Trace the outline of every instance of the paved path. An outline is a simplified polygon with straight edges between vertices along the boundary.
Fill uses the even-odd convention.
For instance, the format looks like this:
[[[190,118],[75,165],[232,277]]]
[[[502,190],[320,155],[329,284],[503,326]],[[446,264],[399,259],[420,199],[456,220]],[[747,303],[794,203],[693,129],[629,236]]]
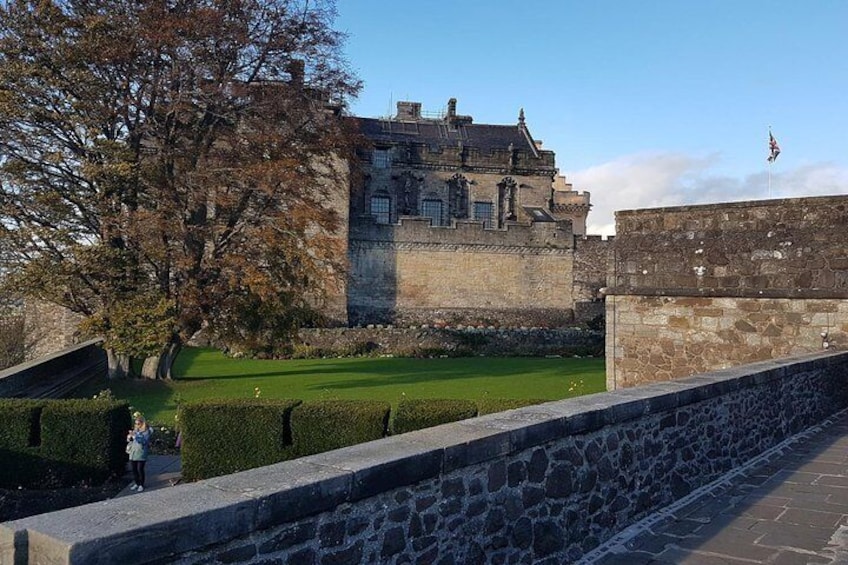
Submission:
[[[169,487],[179,480],[181,475],[181,461],[179,455],[149,455],[145,468],[145,492],[152,490]],[[132,473],[129,469],[129,464],[126,465],[128,470],[125,476],[127,483],[126,487],[115,496],[117,497],[140,494],[133,491],[129,488],[132,483]]]
[[[848,410],[777,448],[672,506],[643,520],[587,556],[582,562],[603,565],[669,565],[673,564],[726,565],[761,563],[780,565],[809,564],[848,564]]]

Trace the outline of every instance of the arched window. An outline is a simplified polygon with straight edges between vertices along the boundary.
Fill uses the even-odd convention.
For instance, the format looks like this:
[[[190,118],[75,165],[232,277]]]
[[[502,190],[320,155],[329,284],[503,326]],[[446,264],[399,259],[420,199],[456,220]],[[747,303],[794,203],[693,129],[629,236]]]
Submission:
[[[443,204],[441,200],[433,199],[425,199],[422,203],[422,216],[427,217],[431,219],[431,225],[436,226],[442,225],[443,209]]]
[[[380,224],[389,224],[391,221],[391,216],[390,212],[391,208],[391,201],[389,196],[385,195],[372,195],[370,202],[370,214],[374,217],[376,222]]]

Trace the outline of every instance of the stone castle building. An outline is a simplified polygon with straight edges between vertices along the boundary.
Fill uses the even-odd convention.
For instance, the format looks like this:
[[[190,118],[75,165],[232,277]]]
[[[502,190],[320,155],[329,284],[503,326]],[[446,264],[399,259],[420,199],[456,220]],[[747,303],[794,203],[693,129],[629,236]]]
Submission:
[[[605,280],[607,240],[585,237],[586,218],[590,207],[589,192],[576,192],[558,173],[554,154],[532,137],[522,110],[515,125],[475,124],[471,116],[458,114],[456,99],[451,99],[443,115],[425,117],[418,102],[397,102],[397,115],[386,119],[354,118],[357,127],[367,141],[360,155],[360,182],[351,187],[348,246],[349,270],[347,300],[348,323],[445,323],[559,326],[601,312],[596,300]]]
[[[330,325],[351,326],[371,324],[428,325],[454,324],[517,327],[521,326],[560,327],[604,316],[599,291],[605,284],[611,240],[584,235],[591,194],[574,190],[558,172],[553,153],[532,137],[522,110],[515,125],[475,124],[471,116],[457,114],[455,98],[449,101],[447,111],[434,117],[423,115],[420,102],[398,102],[397,115],[387,119],[348,117],[363,138],[357,161],[349,164],[349,179],[327,201],[345,219],[336,235],[348,252],[347,282],[319,305]],[[44,326],[45,346],[55,351],[75,340],[68,321],[77,319],[57,307],[55,315],[49,315],[49,305],[38,305],[36,326]],[[61,332],[51,319],[62,320]]]

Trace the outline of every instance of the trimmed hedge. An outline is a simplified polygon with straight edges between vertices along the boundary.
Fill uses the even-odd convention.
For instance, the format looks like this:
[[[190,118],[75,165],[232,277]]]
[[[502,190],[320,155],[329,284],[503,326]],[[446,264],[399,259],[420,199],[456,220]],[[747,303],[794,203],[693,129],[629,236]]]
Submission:
[[[399,434],[475,417],[477,413],[477,407],[475,401],[456,399],[404,399],[399,402],[397,411],[392,422],[392,430],[393,434]]]
[[[88,482],[99,483],[111,476],[123,474],[126,463],[125,444],[126,432],[132,426],[127,402],[108,400],[46,400],[0,399],[0,466],[0,486],[7,488],[23,487],[30,488],[51,488]]]
[[[470,418],[480,415],[541,403],[546,400],[484,399],[479,408],[474,401],[450,399],[403,399],[393,415],[389,402],[360,400],[319,400],[303,402],[295,399],[220,399],[186,403],[180,409],[179,418],[183,436],[182,455],[182,476],[187,480],[196,480],[226,474],[379,439],[387,435],[390,420],[392,433],[397,434]]]
[[[222,399],[198,401],[181,406],[179,416],[183,437],[181,452],[182,477],[188,480],[202,479],[267,465],[291,458],[291,433],[290,422],[291,410],[302,401],[289,399]]]
[[[291,427],[294,452],[296,456],[302,456],[319,453],[381,438],[386,435],[391,406],[388,402],[378,401],[338,400],[319,400],[305,402],[293,409],[291,417]]]
[[[543,403],[549,401],[544,399],[515,399],[493,398],[485,398],[478,404],[478,415],[480,416],[504,411]]]

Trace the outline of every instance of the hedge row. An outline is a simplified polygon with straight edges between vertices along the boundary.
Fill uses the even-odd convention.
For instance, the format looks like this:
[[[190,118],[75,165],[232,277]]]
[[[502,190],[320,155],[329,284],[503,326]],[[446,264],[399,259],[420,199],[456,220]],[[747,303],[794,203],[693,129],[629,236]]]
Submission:
[[[390,403],[381,401],[334,400],[303,401],[291,399],[276,400],[264,399],[222,400],[208,400],[184,404],[180,409],[179,419],[182,426],[182,476],[187,480],[196,480],[249,469],[303,456],[327,451],[382,438],[390,433],[397,434],[509,409],[540,403],[545,400],[488,399],[477,405],[473,401],[445,399],[403,399],[392,417]]]
[[[83,482],[100,483],[110,476],[123,474],[126,462],[125,446],[127,430],[132,427],[128,403],[122,401],[104,400],[31,400],[2,398],[0,405],[0,488],[51,488],[76,485]]]

